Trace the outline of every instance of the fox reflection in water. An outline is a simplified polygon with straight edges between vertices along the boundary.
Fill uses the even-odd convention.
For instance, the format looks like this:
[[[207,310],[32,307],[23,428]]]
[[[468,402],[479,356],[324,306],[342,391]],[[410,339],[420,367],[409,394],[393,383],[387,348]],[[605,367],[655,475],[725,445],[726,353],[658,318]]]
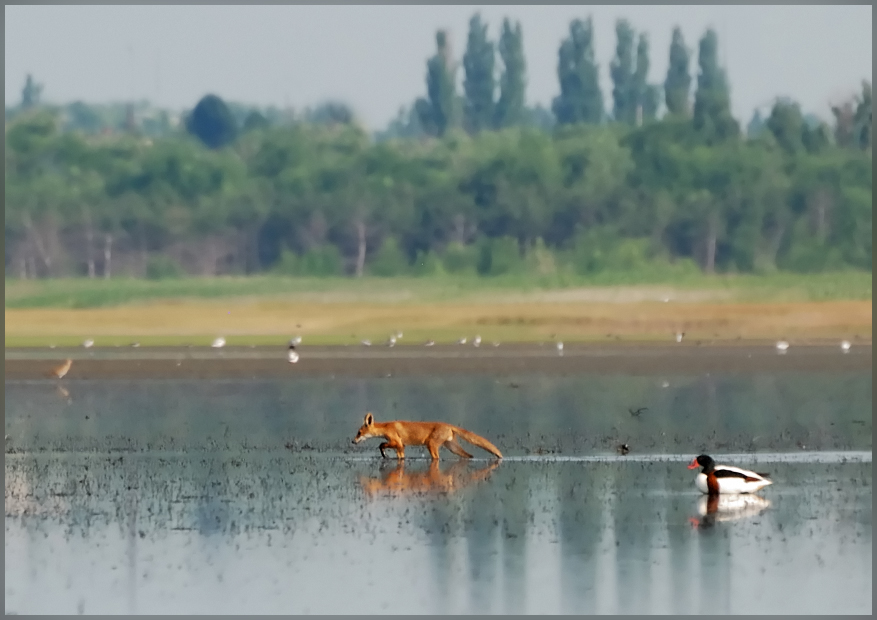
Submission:
[[[396,467],[379,477],[360,476],[360,486],[370,498],[381,495],[391,496],[446,495],[451,494],[474,483],[486,480],[499,465],[499,461],[494,461],[482,468],[472,470],[467,461],[457,461],[444,471],[440,469],[438,460],[432,460],[426,471],[419,469],[406,469],[405,461],[398,461]]]
[[[759,496],[748,494],[742,495],[710,495],[699,498],[697,506],[700,519],[691,516],[689,520],[695,528],[708,528],[719,522],[728,522],[759,515],[771,505],[770,501]]]

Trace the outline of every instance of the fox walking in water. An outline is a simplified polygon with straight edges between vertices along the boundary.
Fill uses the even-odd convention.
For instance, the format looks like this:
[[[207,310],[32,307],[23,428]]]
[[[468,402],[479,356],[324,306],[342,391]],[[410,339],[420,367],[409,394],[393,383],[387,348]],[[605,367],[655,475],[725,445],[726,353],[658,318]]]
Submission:
[[[380,423],[375,422],[372,413],[366,413],[363,424],[353,440],[354,445],[370,437],[381,437],[387,440],[378,446],[382,455],[386,459],[385,449],[395,449],[398,460],[405,459],[405,446],[426,446],[433,460],[439,460],[439,447],[444,446],[453,453],[464,458],[473,458],[456,440],[457,435],[470,443],[487,451],[501,459],[502,453],[488,440],[474,433],[450,424],[437,422],[392,421]]]

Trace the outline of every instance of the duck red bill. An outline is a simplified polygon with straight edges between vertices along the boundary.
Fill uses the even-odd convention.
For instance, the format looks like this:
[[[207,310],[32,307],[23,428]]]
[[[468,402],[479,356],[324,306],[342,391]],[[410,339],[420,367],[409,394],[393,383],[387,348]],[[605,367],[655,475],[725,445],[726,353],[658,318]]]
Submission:
[[[690,469],[695,469],[699,467],[699,465],[696,458],[694,459],[693,459],[691,463],[688,464],[687,468]]]

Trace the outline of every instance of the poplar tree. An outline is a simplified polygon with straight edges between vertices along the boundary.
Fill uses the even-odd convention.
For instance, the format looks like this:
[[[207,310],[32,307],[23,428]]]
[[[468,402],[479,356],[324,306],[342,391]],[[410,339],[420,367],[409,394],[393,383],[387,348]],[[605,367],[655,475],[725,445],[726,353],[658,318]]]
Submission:
[[[516,22],[513,28],[508,19],[504,19],[499,44],[499,53],[503,66],[500,81],[500,95],[495,107],[495,127],[502,128],[517,125],[523,122],[525,110],[526,64],[523,48],[522,32],[520,22]]]
[[[690,56],[689,51],[685,44],[680,28],[676,27],[673,31],[669,57],[669,65],[664,87],[665,102],[669,115],[687,116],[690,112],[690,105],[689,100],[692,80],[689,68]]]
[[[492,126],[494,113],[494,93],[495,89],[494,66],[495,53],[494,44],[487,39],[487,25],[482,22],[480,14],[476,13],[470,20],[467,47],[463,58],[464,76],[464,120],[466,129],[471,133],[477,133]]]
[[[730,111],[730,94],[725,72],[720,66],[718,56],[718,39],[714,30],[708,29],[700,41],[698,57],[699,71],[694,103],[694,127],[704,135],[708,141],[721,141],[739,134],[739,128]]]
[[[613,116],[615,121],[633,124],[636,116],[637,100],[637,87],[635,77],[634,45],[635,33],[629,22],[622,18],[616,24],[616,34],[617,40],[615,56],[610,64],[610,74],[613,84]]]
[[[592,17],[586,20],[575,19],[570,26],[570,35],[561,44],[558,56],[558,76],[560,84],[560,95],[553,100],[552,109],[559,124],[588,123],[598,124],[603,120],[604,110],[603,99],[598,80],[599,76],[598,68],[595,61]]]

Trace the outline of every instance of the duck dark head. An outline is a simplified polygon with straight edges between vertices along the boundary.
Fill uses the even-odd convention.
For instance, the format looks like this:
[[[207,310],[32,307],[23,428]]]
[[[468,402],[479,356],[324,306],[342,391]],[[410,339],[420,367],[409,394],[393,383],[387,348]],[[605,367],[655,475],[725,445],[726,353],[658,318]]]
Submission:
[[[710,471],[714,468],[715,464],[714,460],[710,456],[704,455],[700,455],[692,460],[692,462],[688,465],[688,469],[695,469],[698,467],[702,467],[704,473],[708,473]]]

